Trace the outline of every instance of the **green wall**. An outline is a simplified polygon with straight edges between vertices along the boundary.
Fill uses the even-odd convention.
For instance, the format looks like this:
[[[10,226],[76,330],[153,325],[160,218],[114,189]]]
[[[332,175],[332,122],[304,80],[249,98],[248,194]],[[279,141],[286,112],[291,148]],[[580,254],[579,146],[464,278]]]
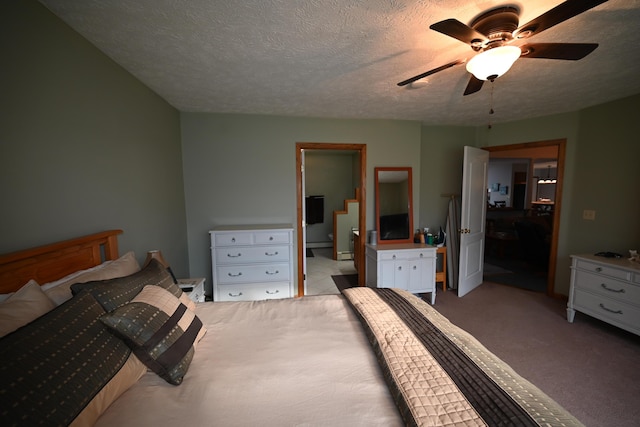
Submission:
[[[359,185],[359,180],[354,180],[354,176],[360,177],[352,171],[357,168],[357,157],[352,150],[341,153],[333,151],[315,150],[305,150],[305,192],[306,196],[319,195],[324,195],[324,223],[309,224],[306,229],[306,243],[318,243],[327,247],[332,247],[332,243],[329,238],[329,233],[333,233],[333,212],[345,210],[345,200],[355,199],[355,190]]]
[[[412,166],[414,183],[420,183],[420,124],[416,122],[377,120],[342,120],[246,115],[191,113],[181,113],[185,189],[191,274],[207,278],[210,287],[211,271],[209,231],[215,225],[263,223],[296,223],[296,160],[295,143],[300,142],[367,144],[366,174],[366,206],[367,230],[373,229],[374,192],[373,187],[373,168],[377,166]],[[420,186],[414,184],[414,204],[419,207]],[[414,206],[414,216],[419,210]]]
[[[640,249],[639,133],[640,94],[574,112],[483,127],[421,126],[418,122],[383,120],[344,120],[223,114],[180,113],[33,0],[0,2],[0,94],[0,186],[3,205],[0,211],[0,253],[112,228],[122,228],[121,251],[135,250],[140,261],[148,249],[161,249],[179,277],[189,275],[211,278],[208,230],[219,224],[296,221],[295,142],[367,143],[366,173],[367,229],[373,229],[373,168],[377,166],[412,166],[416,227],[437,227],[445,224],[448,199],[442,195],[460,192],[463,145],[482,147],[557,139],[567,139],[556,291],[568,293],[570,253]],[[596,210],[596,221],[582,220],[583,209]]]
[[[142,262],[148,249],[161,249],[178,275],[187,275],[186,221],[183,191],[179,112],[112,61],[37,2],[11,0],[0,3],[0,155],[0,175],[2,206],[0,210],[0,254],[112,228],[121,228],[126,232],[120,239],[120,252],[133,250]]]
[[[462,175],[463,149],[465,145],[474,146],[476,137],[475,128],[471,127],[441,126],[422,126],[421,131],[421,179],[420,183],[421,195],[419,209],[419,217],[415,217],[415,228],[429,227],[433,231],[439,230],[440,225],[445,228],[448,211],[449,195],[461,193]]]

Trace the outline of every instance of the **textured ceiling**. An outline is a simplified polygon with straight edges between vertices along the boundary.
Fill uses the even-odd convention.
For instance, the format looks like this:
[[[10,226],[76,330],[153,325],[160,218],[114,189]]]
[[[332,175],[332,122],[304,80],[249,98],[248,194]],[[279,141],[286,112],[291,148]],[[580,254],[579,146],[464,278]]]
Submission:
[[[492,91],[495,123],[576,110],[640,92],[640,0],[612,0],[530,38],[529,42],[593,42],[601,44],[592,54],[577,62],[542,59],[521,59],[492,85],[487,82],[480,92],[462,97],[469,75],[462,64],[411,85],[398,88],[398,82],[451,61],[472,56],[473,51],[463,43],[429,29],[430,24],[452,17],[468,25],[479,13],[507,3],[491,0],[309,0],[305,1],[283,0],[41,0],[51,11],[180,111],[265,114],[314,117],[418,120],[426,124],[480,125],[488,122]],[[559,4],[561,0],[543,0],[511,3],[521,9],[520,25]]]

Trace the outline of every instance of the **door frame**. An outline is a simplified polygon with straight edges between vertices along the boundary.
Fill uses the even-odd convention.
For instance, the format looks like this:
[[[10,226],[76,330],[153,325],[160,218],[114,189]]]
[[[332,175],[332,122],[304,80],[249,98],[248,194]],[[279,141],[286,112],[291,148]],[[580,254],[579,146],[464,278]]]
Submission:
[[[304,191],[302,178],[303,168],[302,156],[303,150],[335,150],[354,151],[358,152],[359,160],[360,191],[358,192],[359,196],[359,217],[358,224],[360,239],[357,264],[358,282],[359,286],[364,286],[365,281],[364,272],[364,246],[366,239],[366,144],[344,144],[340,143],[296,142],[296,162],[297,214],[297,277],[298,297],[303,296],[305,291],[304,286],[305,281],[304,260],[305,255],[304,251],[305,245],[304,239],[303,208],[304,204],[303,195]]]
[[[557,265],[557,256],[560,225],[561,208],[563,197],[564,172],[566,157],[566,138],[560,139],[506,145],[482,147],[486,150],[490,152],[490,159],[492,152],[527,149],[555,146],[557,147],[557,158],[556,191],[554,204],[553,227],[550,248],[549,264],[547,278],[547,289],[546,293],[548,296],[559,297],[561,296],[555,292],[555,280]]]

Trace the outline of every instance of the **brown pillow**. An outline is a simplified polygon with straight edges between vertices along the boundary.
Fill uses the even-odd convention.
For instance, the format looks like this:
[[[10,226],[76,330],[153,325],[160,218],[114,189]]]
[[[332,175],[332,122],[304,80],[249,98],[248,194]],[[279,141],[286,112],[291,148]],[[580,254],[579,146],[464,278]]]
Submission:
[[[21,328],[0,339],[0,376],[3,425],[69,425],[73,422],[79,425],[93,425],[102,412],[121,394],[137,381],[146,372],[146,368],[132,353],[129,347],[109,330],[98,318],[105,312],[101,305],[88,293],[82,293]]]

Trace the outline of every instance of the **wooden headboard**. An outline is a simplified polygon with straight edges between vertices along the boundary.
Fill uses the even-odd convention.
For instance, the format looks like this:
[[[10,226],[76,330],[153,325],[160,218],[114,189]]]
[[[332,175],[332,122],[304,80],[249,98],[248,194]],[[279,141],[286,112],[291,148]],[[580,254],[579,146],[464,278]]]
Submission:
[[[110,230],[94,234],[6,254],[0,256],[0,294],[16,291],[31,279],[35,280],[41,285],[61,278],[76,271],[89,268],[98,265],[107,260],[113,260],[118,258],[118,245],[117,236],[122,234],[122,230]]]

